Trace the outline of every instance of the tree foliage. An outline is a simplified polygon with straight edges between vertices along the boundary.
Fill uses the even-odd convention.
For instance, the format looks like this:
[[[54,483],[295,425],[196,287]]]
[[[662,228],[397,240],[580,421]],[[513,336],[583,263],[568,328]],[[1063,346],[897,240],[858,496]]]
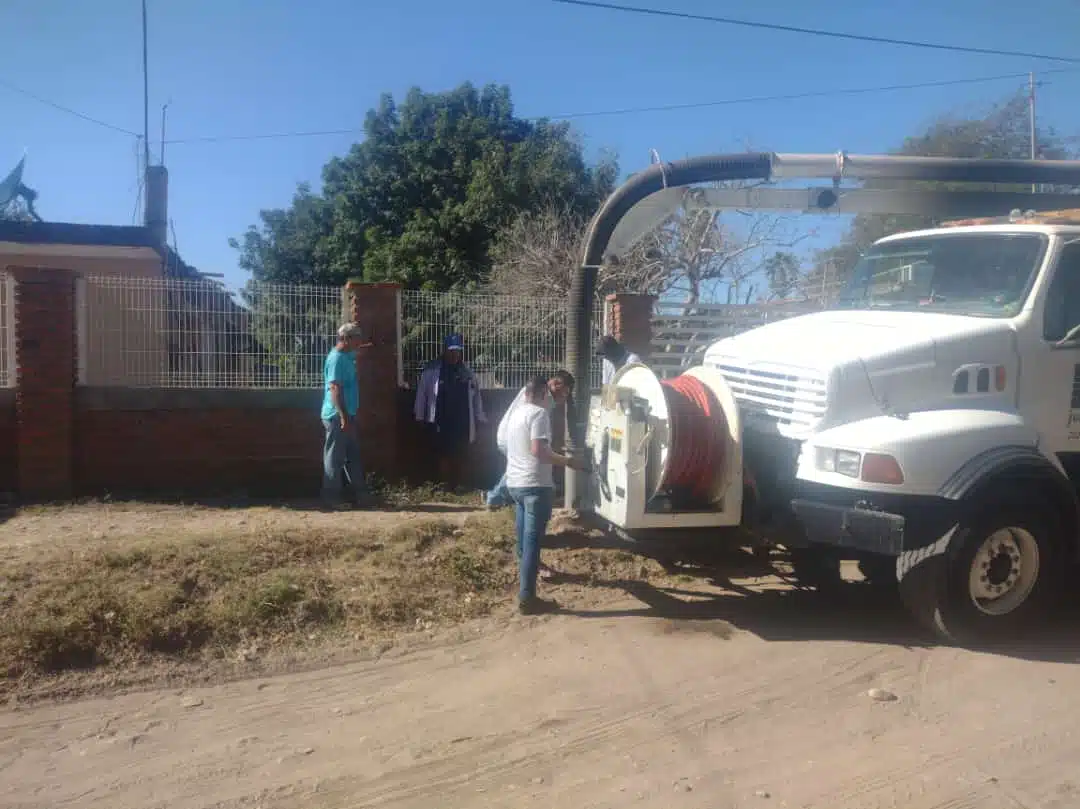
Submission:
[[[1028,159],[1031,153],[1029,108],[1026,94],[1018,93],[992,108],[984,116],[967,118],[947,115],[932,122],[925,132],[906,138],[894,153],[898,155],[996,159]],[[935,226],[937,222],[932,217],[915,215],[858,215],[840,243],[816,254],[813,272],[808,280],[809,286],[823,285],[833,288],[849,274],[861,252],[877,240],[893,233]],[[1036,132],[1036,154],[1042,159],[1065,159],[1073,156],[1063,140],[1052,129],[1042,128]],[[866,188],[950,188],[948,183],[868,183]],[[1022,188],[1004,187],[1010,190],[1026,190]],[[979,188],[967,185],[954,187]]]
[[[231,244],[240,251],[240,264],[259,282],[337,284],[356,276],[366,281],[396,281],[411,289],[466,289],[486,282],[491,264],[491,248],[497,234],[524,213],[556,206],[579,218],[590,215],[614,186],[618,168],[612,158],[591,166],[584,158],[581,142],[567,124],[525,120],[514,116],[509,88],[491,85],[479,90],[466,83],[450,92],[432,93],[411,89],[400,106],[387,94],[366,116],[363,141],[354,145],[346,156],[333,158],[324,167],[320,194],[302,184],[288,208],[260,212],[260,222]]]

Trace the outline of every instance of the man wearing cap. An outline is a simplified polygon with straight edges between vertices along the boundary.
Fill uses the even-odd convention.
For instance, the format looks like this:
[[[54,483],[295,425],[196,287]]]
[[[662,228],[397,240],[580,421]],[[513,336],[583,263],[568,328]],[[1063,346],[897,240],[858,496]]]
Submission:
[[[341,509],[343,485],[346,479],[350,482],[355,505],[367,505],[368,497],[363,472],[357,433],[356,417],[358,410],[359,394],[355,352],[372,344],[364,341],[361,327],[355,323],[346,323],[338,329],[336,345],[328,354],[324,364],[324,397],[321,412],[325,433],[323,456],[323,472],[322,495],[325,506]]]
[[[641,363],[641,358],[636,354],[630,351],[622,344],[612,336],[606,335],[600,341],[596,354],[603,359],[602,370],[602,385],[610,384],[617,371],[626,365]]]
[[[479,386],[472,371],[463,361],[464,342],[461,334],[452,334],[445,339],[443,357],[430,363],[424,368],[419,381],[414,409],[415,420],[428,424],[432,432],[439,459],[440,475],[443,482],[456,490],[462,483],[462,464],[466,450],[476,440],[476,425],[487,421],[479,391]]]

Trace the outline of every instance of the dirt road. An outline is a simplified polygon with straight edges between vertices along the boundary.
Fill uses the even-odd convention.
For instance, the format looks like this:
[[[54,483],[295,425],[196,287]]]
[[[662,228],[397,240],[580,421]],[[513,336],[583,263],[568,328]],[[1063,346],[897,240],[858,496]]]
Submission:
[[[1061,645],[1035,657],[989,655],[918,645],[900,612],[884,607],[826,607],[809,592],[804,602],[775,593],[731,597],[702,607],[712,621],[665,618],[663,598],[639,594],[652,605],[620,595],[592,610],[540,619],[509,619],[477,625],[474,641],[433,647],[369,663],[185,691],[165,690],[64,704],[25,707],[0,714],[0,805],[13,808],[74,806],[125,809],[217,807],[700,807],[827,807],[831,809],[1007,809],[1080,807],[1080,645]]]

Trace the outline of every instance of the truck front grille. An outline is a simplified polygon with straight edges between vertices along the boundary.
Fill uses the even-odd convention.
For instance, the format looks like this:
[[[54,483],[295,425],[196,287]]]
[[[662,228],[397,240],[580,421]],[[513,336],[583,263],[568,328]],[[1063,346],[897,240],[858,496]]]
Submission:
[[[812,428],[825,416],[827,404],[827,387],[825,377],[820,373],[806,369],[786,368],[777,365],[748,367],[726,360],[713,365],[724,376],[736,399],[745,410],[771,419],[781,424],[799,428]]]

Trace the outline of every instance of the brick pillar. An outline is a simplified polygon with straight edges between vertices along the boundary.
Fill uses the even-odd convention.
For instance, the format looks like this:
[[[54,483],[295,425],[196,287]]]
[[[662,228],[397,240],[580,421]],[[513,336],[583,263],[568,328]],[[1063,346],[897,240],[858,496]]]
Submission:
[[[400,285],[387,283],[373,284],[349,282],[343,292],[345,315],[363,328],[365,337],[375,345],[357,352],[357,365],[360,393],[359,427],[363,459],[367,470],[387,478],[397,477],[399,470],[396,462],[398,429],[398,396],[399,368],[398,322]]]
[[[651,353],[653,307],[656,299],[654,295],[625,293],[609,294],[606,299],[610,314],[610,334],[631,351],[639,355],[647,363]]]
[[[74,277],[69,271],[31,268],[9,267],[15,281],[16,448],[18,495],[25,500],[63,499],[71,496],[73,489],[75,350],[75,298]]]

